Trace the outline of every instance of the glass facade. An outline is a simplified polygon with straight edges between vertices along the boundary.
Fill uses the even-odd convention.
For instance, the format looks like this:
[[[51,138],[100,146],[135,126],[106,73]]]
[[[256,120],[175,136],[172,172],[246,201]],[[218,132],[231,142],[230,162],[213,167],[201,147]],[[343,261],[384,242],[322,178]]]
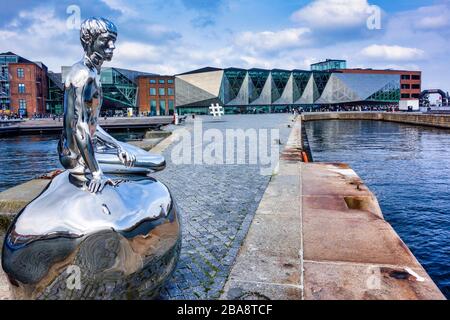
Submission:
[[[133,78],[140,74],[132,71],[114,68],[103,68],[101,74],[102,87],[104,96],[104,104],[105,108],[102,108],[102,112],[108,109],[121,109],[125,110],[130,107],[134,108],[136,106],[137,92],[137,85],[133,82]]]
[[[244,80],[246,76],[247,71],[242,69],[227,69],[224,73],[223,92],[224,90],[224,100],[227,103],[231,101],[237,97]]]
[[[265,85],[271,71],[259,69],[252,69],[248,71],[249,79],[249,103],[252,103],[261,96],[262,91]]]
[[[297,71],[293,71],[293,101],[294,103],[299,100],[302,96],[307,85],[309,81],[311,74],[310,72]]]
[[[271,96],[271,101],[274,102],[281,98],[281,94],[282,95],[291,74],[292,73],[288,71],[274,70],[271,73],[272,77]]]
[[[160,100],[159,103],[159,115],[165,115],[166,113],[166,101],[164,100]]]
[[[280,112],[289,108],[303,106],[314,107],[322,105],[345,104],[363,104],[365,100],[369,103],[398,103],[401,96],[400,82],[401,74],[377,73],[354,73],[295,70],[291,71],[275,69],[274,70],[254,69],[246,70],[235,68],[216,70],[188,73],[176,76],[176,102],[178,113],[194,113],[209,114],[209,105],[218,103],[223,106],[225,113],[247,113]]]
[[[311,65],[311,71],[325,71],[341,69],[346,69],[346,61],[344,60],[338,60],[326,59],[328,60],[317,63]]]
[[[150,102],[150,115],[152,116],[156,116],[157,114],[157,104],[155,99],[152,99]]]
[[[168,103],[169,115],[173,115],[174,113],[174,100],[170,99],[169,101],[168,99]]]

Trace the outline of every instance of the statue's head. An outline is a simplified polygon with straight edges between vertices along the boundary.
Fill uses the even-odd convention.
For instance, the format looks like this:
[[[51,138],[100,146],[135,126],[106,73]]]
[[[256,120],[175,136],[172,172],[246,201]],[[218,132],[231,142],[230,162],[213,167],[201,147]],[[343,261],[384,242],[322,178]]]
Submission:
[[[113,56],[113,52],[115,48],[115,43],[117,36],[117,27],[110,21],[103,18],[89,18],[82,23],[80,33],[80,39],[85,52],[88,57],[94,57],[103,61],[110,61]]]

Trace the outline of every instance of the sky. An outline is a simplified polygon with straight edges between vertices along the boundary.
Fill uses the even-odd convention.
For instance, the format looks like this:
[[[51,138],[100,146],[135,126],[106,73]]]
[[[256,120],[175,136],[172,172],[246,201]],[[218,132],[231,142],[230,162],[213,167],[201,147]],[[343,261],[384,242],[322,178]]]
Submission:
[[[384,68],[419,70],[423,71],[423,85],[424,89],[437,88],[450,92],[450,0],[271,0],[42,0],[2,0],[0,15],[0,52],[12,51],[30,60],[44,62],[53,72],[60,72],[61,65],[71,65],[81,58],[83,54],[79,39],[79,22],[94,15],[104,17],[117,24],[118,36],[114,59],[104,65],[162,74],[176,74],[207,66],[251,68],[309,69],[310,64],[327,58],[346,59],[349,68]]]

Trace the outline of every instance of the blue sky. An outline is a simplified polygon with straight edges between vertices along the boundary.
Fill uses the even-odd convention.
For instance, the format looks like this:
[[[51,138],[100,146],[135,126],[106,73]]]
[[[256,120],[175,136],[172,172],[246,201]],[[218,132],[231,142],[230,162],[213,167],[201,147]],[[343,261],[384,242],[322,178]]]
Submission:
[[[255,68],[309,69],[309,64],[327,58],[347,59],[350,67],[395,68],[420,70],[424,71],[424,88],[441,88],[450,92],[450,0],[313,0],[271,0],[102,0],[59,0],[37,1],[17,0],[3,3],[0,13],[0,51],[12,51],[29,59],[43,61],[52,71],[59,71],[61,65],[70,65],[82,57],[77,28],[67,28],[67,21],[72,16],[66,12],[70,4],[80,7],[81,20],[93,16],[103,16],[115,22],[119,31],[115,58],[107,65],[165,74],[174,74],[206,66]],[[374,5],[381,10],[381,29],[371,29],[366,26],[373,12]]]

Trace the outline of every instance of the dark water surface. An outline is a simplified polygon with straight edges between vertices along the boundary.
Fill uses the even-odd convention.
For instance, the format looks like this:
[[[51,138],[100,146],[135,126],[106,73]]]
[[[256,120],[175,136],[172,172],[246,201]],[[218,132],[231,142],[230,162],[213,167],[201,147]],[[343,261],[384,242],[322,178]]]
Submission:
[[[26,135],[24,136],[8,137],[0,138],[0,191],[7,189],[49,172],[56,169],[62,169],[59,160],[57,152],[57,144],[59,139],[59,135]],[[114,132],[110,134],[116,138],[123,141],[142,139],[145,133],[144,131],[132,131],[128,132]]]
[[[385,122],[371,121],[333,121],[316,121],[306,123],[306,130],[314,161],[327,162],[341,162],[348,163],[366,183],[377,196],[385,218],[395,229],[446,296],[450,299],[450,130],[438,129]]]

